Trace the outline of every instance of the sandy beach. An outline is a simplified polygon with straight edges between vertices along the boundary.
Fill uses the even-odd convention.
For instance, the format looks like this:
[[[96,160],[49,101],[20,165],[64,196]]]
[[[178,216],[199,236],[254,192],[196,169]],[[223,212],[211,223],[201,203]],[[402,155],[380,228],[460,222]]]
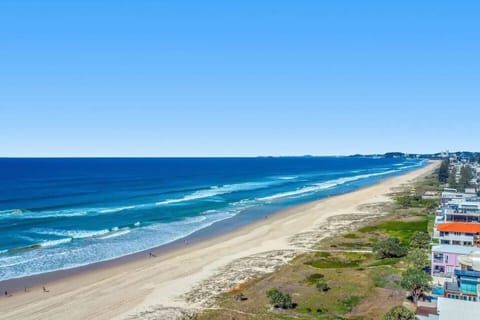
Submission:
[[[26,292],[16,292],[10,297],[1,296],[0,301],[0,318],[5,319],[173,319],[183,313],[187,314],[196,309],[210,305],[212,297],[256,275],[272,271],[298,254],[309,250],[315,243],[328,236],[353,227],[358,223],[374,218],[383,213],[370,210],[370,205],[390,201],[388,194],[431,172],[439,165],[437,161],[426,166],[403,175],[386,179],[374,185],[346,194],[317,201],[285,210],[269,217],[226,234],[188,245],[151,257],[140,258],[106,267],[76,274],[44,284],[49,292],[44,292],[41,285],[29,288]]]

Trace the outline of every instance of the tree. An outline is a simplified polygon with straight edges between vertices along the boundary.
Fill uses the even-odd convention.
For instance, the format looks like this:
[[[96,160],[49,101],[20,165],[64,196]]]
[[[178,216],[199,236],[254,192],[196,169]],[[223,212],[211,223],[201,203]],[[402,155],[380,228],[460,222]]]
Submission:
[[[401,243],[398,238],[387,238],[389,239],[381,240],[374,244],[373,248],[373,252],[376,252],[380,259],[389,258],[404,257],[407,253],[407,249],[399,244]]]
[[[448,186],[451,188],[457,188],[456,175],[456,168],[454,167],[450,173],[448,177]]]
[[[274,307],[279,307],[285,309],[292,308],[293,306],[292,300],[289,294],[287,293],[283,293],[276,288],[271,288],[273,289],[269,289],[266,293],[270,301],[270,304]]]
[[[432,279],[431,276],[422,270],[417,268],[408,268],[403,274],[402,279],[400,283],[401,287],[405,289],[410,291],[412,299],[415,304],[418,300],[418,299],[423,292],[431,289],[430,283]]]
[[[471,179],[474,177],[471,167],[467,165],[463,165],[460,171],[460,177],[458,185],[458,187],[462,190],[469,187]]]
[[[426,232],[422,232],[416,231],[410,239],[409,247],[411,248],[428,249],[430,246],[431,239],[429,234]]]
[[[438,177],[440,182],[445,183],[446,183],[449,176],[449,160],[445,159],[447,160],[443,160],[439,169]]]
[[[413,320],[417,319],[414,313],[410,310],[403,306],[396,306],[389,310],[384,316],[384,320]]]
[[[417,269],[421,269],[428,265],[429,265],[429,261],[428,261],[426,252],[424,250],[416,248],[412,248],[414,249],[411,249],[406,257],[406,259],[412,267]]]

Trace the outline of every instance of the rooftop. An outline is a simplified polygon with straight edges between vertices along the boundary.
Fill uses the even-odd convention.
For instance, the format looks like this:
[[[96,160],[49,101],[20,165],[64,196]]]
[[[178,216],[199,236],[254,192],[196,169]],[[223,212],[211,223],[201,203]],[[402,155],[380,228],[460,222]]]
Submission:
[[[478,302],[473,302],[446,298],[442,297],[438,297],[438,303],[437,308],[439,315],[439,319],[442,320],[460,319],[465,320],[476,320],[480,319],[480,306]]]
[[[438,245],[432,247],[432,252],[442,252],[447,253],[462,254],[466,255],[470,253],[471,251],[475,249],[476,248],[466,246],[452,245]]]
[[[437,229],[438,231],[451,232],[472,233],[480,233],[480,223],[465,223],[455,222],[451,222],[449,223],[445,223],[437,225]]]

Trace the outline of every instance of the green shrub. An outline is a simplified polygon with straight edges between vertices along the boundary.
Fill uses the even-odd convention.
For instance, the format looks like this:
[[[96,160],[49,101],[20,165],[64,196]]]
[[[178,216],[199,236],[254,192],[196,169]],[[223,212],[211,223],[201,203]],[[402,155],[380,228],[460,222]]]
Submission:
[[[422,232],[416,231],[410,239],[409,247],[411,248],[424,249],[428,249],[430,246],[431,239],[429,234],[426,232]]]
[[[288,293],[284,293],[280,291],[276,288],[272,288],[267,291],[266,294],[269,299],[270,303],[273,307],[279,308],[288,309],[293,307],[292,299]]]
[[[384,317],[384,320],[415,320],[416,318],[415,314],[404,306],[396,306],[386,313]]]
[[[326,291],[330,290],[330,288],[326,282],[324,281],[318,281],[316,285],[316,288],[321,292],[328,292]]]
[[[360,300],[361,299],[357,296],[350,296],[350,297],[343,299],[341,302],[343,306],[347,312],[350,312],[353,308],[354,307],[359,304]]]
[[[355,234],[353,233],[349,233],[342,236],[345,238],[350,239],[355,239],[359,237]]]
[[[389,239],[381,240],[374,244],[373,248],[373,252],[376,252],[379,258],[383,259],[386,258],[397,258],[405,256],[407,253],[407,249],[401,246],[399,238],[387,238]]]

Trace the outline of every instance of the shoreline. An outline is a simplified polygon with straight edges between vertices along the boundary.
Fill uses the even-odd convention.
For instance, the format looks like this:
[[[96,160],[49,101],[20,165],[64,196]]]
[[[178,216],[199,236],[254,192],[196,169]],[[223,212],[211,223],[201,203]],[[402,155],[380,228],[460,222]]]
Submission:
[[[359,205],[371,203],[390,201],[386,194],[408,182],[432,171],[439,163],[435,162],[398,176],[390,177],[351,192],[295,206],[278,212],[263,219],[244,225],[232,231],[214,236],[184,245],[182,240],[178,240],[173,243],[127,256],[72,269],[3,281],[0,285],[9,281],[14,282],[37,280],[27,293],[22,292],[25,285],[17,285],[17,292],[11,297],[0,299],[0,308],[11,318],[63,318],[67,316],[74,319],[93,318],[107,319],[120,318],[161,307],[199,307],[200,302],[186,302],[184,296],[197,285],[233,261],[261,253],[278,250],[301,250],[292,245],[291,238],[308,231],[315,225],[326,221],[330,218],[354,211]],[[42,285],[46,285],[50,292],[46,293],[42,291]],[[155,253],[156,257],[148,257],[149,250]],[[96,299],[95,295],[100,293],[103,299]]]
[[[233,218],[222,220],[214,224],[194,232],[186,236],[167,243],[133,253],[103,261],[99,261],[66,269],[61,269],[4,280],[0,280],[0,292],[7,291],[12,294],[22,292],[27,288],[42,286],[48,283],[58,281],[79,274],[93,271],[104,268],[110,268],[118,264],[122,264],[147,257],[152,253],[157,256],[185,247],[186,243],[191,245],[219,237],[223,235],[227,235],[250,225],[263,221],[263,218],[258,218],[251,221],[242,222],[236,225],[226,226],[218,228],[218,226],[229,222]],[[385,180],[413,172],[426,166],[407,171],[399,175],[388,176],[368,185],[362,186],[354,190],[326,196],[322,198],[297,204],[292,204],[279,209],[271,209],[267,211],[265,217],[269,217],[273,218],[285,211],[297,208],[330,198],[335,197],[354,192],[373,186]]]

